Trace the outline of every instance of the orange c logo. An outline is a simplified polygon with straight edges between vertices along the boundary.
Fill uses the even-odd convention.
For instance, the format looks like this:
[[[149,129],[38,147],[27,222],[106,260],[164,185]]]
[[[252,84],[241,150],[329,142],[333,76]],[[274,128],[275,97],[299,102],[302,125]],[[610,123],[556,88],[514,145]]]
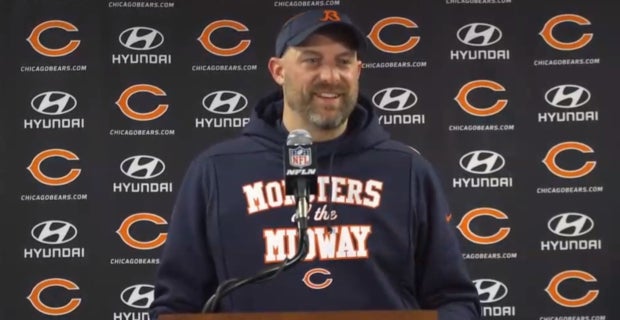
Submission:
[[[470,227],[471,222],[476,218],[483,216],[490,216],[497,219],[508,219],[508,216],[504,213],[496,209],[487,207],[472,209],[464,215],[457,227],[466,239],[477,244],[488,245],[496,243],[501,241],[508,236],[510,229],[509,227],[502,227],[495,234],[488,236],[481,236],[473,232]]]
[[[69,54],[76,50],[80,43],[80,40],[71,40],[68,44],[63,47],[55,49],[47,47],[40,42],[40,37],[43,32],[49,29],[57,28],[72,32],[78,31],[77,27],[68,22],[60,20],[49,20],[51,21],[46,21],[36,26],[26,40],[28,41],[35,51],[45,56],[52,57],[61,57]]]
[[[553,35],[553,29],[561,23],[568,22],[572,22],[581,25],[591,25],[590,21],[581,16],[573,14],[562,14],[552,18],[546,22],[543,28],[539,34],[547,44],[556,49],[564,51],[570,51],[579,49],[587,45],[593,38],[593,33],[584,33],[578,40],[571,42],[563,42],[556,39]]]
[[[217,20],[206,26],[198,39],[199,41],[206,50],[216,55],[227,57],[237,55],[245,51],[249,46],[252,40],[241,40],[236,46],[229,48],[222,48],[214,44],[211,39],[212,33],[221,28],[229,28],[241,32],[250,30],[243,24],[233,20]]]
[[[138,121],[150,121],[160,117],[168,110],[168,104],[160,104],[152,111],[144,113],[134,111],[129,105],[129,99],[135,94],[141,92],[147,92],[157,96],[166,96],[166,92],[156,86],[147,84],[136,84],[124,90],[119,98],[115,103],[128,118]]]
[[[50,278],[42,281],[35,285],[30,294],[27,298],[31,303],[35,309],[42,313],[47,315],[58,316],[67,314],[75,310],[81,303],[81,298],[72,298],[66,305],[59,307],[51,307],[43,303],[40,298],[42,291],[50,287],[62,287],[68,290],[78,290],[79,288],[76,284],[69,280],[58,278]]]
[[[70,151],[62,149],[48,149],[37,154],[27,168],[36,180],[46,185],[55,186],[59,186],[68,184],[74,181],[81,174],[81,169],[72,169],[65,175],[61,177],[50,177],[44,174],[41,170],[41,165],[46,159],[54,157],[60,157],[69,160],[79,160],[77,155]]]
[[[317,290],[324,289],[330,286],[334,279],[330,278],[326,278],[323,282],[319,283],[316,283],[311,280],[311,277],[316,274],[328,275],[332,274],[327,270],[323,268],[313,268],[305,273],[303,280],[302,280],[309,288]]]
[[[455,99],[461,108],[466,112],[474,116],[483,117],[494,115],[500,112],[506,107],[508,100],[504,99],[497,100],[495,104],[487,108],[478,108],[473,106],[467,99],[468,95],[472,90],[480,88],[487,88],[496,91],[505,91],[505,88],[499,83],[489,80],[476,80],[467,83],[460,89]]]
[[[586,272],[578,270],[567,270],[555,275],[551,280],[545,290],[549,295],[553,301],[562,306],[572,308],[586,306],[595,300],[599,294],[599,290],[589,290],[585,295],[580,298],[574,299],[570,299],[563,296],[559,291],[559,287],[562,282],[568,279],[579,279],[588,282],[596,282],[597,280],[594,276]]]
[[[367,36],[375,47],[384,52],[396,54],[408,51],[414,48],[420,40],[420,36],[412,36],[404,43],[397,45],[391,45],[383,41],[380,36],[381,31],[386,27],[392,25],[399,25],[408,28],[416,28],[418,27],[416,23],[409,19],[401,17],[387,17],[377,22],[372,28],[368,36]]]
[[[149,250],[154,249],[164,244],[167,238],[167,233],[161,233],[154,239],[150,241],[139,241],[132,237],[130,233],[130,229],[133,224],[140,221],[149,221],[159,225],[163,225],[167,224],[167,221],[161,217],[157,215],[149,213],[136,213],[126,218],[116,232],[127,245],[135,249],[144,250]]]
[[[555,160],[559,153],[569,150],[576,150],[585,153],[594,153],[593,149],[587,145],[579,142],[568,141],[568,142],[559,143],[551,148],[546,155],[542,162],[543,162],[548,169],[555,175],[562,178],[570,179],[583,177],[591,172],[596,167],[596,161],[586,161],[582,167],[574,170],[566,170],[558,166]]]

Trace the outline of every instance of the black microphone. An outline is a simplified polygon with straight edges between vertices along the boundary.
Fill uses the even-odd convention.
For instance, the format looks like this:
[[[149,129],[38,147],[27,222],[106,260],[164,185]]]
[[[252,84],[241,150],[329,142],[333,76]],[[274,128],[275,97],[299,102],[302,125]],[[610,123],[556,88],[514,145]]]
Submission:
[[[285,191],[286,195],[294,195],[297,207],[296,218],[299,228],[305,230],[307,227],[310,194],[316,194],[317,190],[317,158],[312,141],[311,135],[305,130],[299,129],[290,132],[287,138],[284,157]]]
[[[312,138],[306,130],[294,130],[289,134],[284,151],[284,167],[286,195],[294,195],[297,207],[296,217],[298,229],[298,249],[294,257],[287,259],[280,265],[266,269],[253,276],[241,279],[237,278],[229,279],[220,284],[213,295],[207,300],[202,309],[202,313],[210,313],[217,312],[220,300],[233,291],[245,285],[271,280],[281,273],[304,259],[308,252],[309,244],[307,236],[307,226],[310,194],[316,194],[317,187],[316,166],[316,154],[313,149]]]

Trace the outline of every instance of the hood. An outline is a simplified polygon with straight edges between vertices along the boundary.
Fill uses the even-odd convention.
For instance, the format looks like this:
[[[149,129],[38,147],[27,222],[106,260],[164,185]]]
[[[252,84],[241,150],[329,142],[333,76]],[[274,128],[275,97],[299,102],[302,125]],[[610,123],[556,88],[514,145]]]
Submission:
[[[354,153],[370,148],[390,138],[389,134],[379,125],[378,118],[370,101],[359,94],[358,103],[349,118],[347,130],[342,136],[330,141],[315,143],[318,158],[331,155]],[[279,90],[260,100],[252,111],[250,121],[242,131],[242,135],[258,139],[260,143],[280,153],[289,133],[281,123],[283,104],[283,92]]]

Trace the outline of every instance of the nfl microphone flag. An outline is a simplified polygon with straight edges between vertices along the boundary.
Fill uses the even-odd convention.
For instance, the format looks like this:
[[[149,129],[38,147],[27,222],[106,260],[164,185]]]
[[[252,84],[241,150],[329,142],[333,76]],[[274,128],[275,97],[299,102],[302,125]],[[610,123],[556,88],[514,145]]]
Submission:
[[[317,189],[316,162],[317,162],[315,148],[312,143],[312,139],[309,133],[304,130],[293,130],[288,137],[284,152],[284,163],[285,187],[287,195],[294,195],[299,181],[304,179],[308,194],[315,194]]]

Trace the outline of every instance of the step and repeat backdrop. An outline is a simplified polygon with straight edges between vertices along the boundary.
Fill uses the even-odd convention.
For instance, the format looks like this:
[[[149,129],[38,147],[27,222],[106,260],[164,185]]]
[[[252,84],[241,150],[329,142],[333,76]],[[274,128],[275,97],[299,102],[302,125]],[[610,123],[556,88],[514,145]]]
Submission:
[[[198,152],[221,140],[237,135],[247,123],[253,106],[261,96],[277,88],[266,70],[279,26],[291,15],[310,8],[346,10],[366,33],[370,49],[364,52],[361,91],[373,101],[380,121],[395,138],[410,145],[435,164],[451,202],[452,214],[447,218],[460,239],[464,255],[482,300],[484,319],[614,320],[612,306],[620,297],[611,284],[618,279],[618,196],[618,107],[615,84],[619,68],[617,2],[602,0],[461,0],[403,1],[332,0],[144,1],[16,0],[3,3],[4,17],[2,87],[2,162],[3,233],[1,264],[4,285],[0,310],[2,319],[52,319],[147,320],[146,310],[153,298],[153,282],[175,195],[188,163]]]

